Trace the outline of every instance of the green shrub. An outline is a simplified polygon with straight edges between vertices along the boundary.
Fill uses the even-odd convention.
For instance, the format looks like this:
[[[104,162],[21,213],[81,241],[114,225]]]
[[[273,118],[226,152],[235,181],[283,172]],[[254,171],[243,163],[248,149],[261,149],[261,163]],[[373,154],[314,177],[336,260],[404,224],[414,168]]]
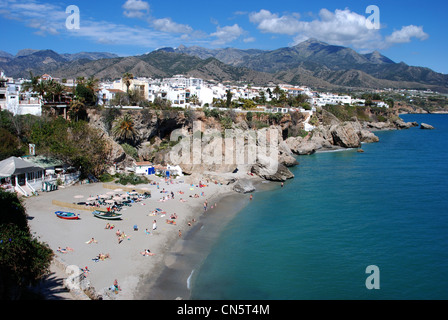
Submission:
[[[135,160],[137,160],[139,159],[138,152],[136,148],[126,143],[121,144],[121,145],[126,154],[130,156]]]
[[[118,183],[119,183],[123,185],[132,184],[132,185],[145,184],[149,182],[149,181],[146,177],[135,175],[137,174],[131,173],[129,174],[120,174],[119,176]]]

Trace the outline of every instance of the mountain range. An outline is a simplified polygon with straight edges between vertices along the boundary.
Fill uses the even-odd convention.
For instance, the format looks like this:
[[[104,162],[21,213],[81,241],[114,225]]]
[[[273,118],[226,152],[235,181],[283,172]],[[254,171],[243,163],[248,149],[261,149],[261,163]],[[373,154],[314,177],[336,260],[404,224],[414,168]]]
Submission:
[[[35,74],[48,73],[55,77],[70,78],[95,76],[100,79],[116,79],[121,77],[123,73],[129,72],[136,76],[143,76],[155,78],[169,77],[175,74],[183,74],[221,82],[228,81],[241,81],[263,86],[269,83],[285,83],[309,86],[316,89],[341,89],[352,88],[375,89],[389,88],[430,89],[441,92],[448,92],[448,75],[439,73],[424,67],[410,66],[402,62],[397,63],[386,57],[377,51],[367,54],[360,54],[350,48],[332,45],[314,39],[310,39],[295,46],[271,50],[224,48],[220,49],[211,49],[195,46],[187,47],[182,45],[176,48],[162,48],[143,55],[122,57],[107,53],[97,53],[59,54],[51,50],[37,50],[27,49],[19,51],[16,56],[0,51],[0,67],[8,76],[19,77],[28,77],[31,70]]]

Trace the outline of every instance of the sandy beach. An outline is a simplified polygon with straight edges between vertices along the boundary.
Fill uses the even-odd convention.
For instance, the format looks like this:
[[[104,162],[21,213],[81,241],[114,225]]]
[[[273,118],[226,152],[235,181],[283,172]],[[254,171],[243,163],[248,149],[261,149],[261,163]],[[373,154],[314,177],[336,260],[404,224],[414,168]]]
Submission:
[[[101,195],[126,194],[126,191],[115,191],[100,183],[76,185],[26,199],[25,204],[29,218],[29,223],[32,233],[52,248],[59,262],[66,266],[87,267],[89,272],[85,274],[97,293],[103,293],[103,299],[171,299],[177,298],[188,299],[188,292],[178,293],[179,288],[187,285],[185,277],[189,267],[175,274],[184,277],[170,289],[171,296],[159,293],[167,288],[161,285],[162,273],[176,265],[177,257],[185,254],[185,241],[204,227],[201,219],[210,216],[222,216],[231,211],[235,213],[244,203],[240,202],[230,210],[236,199],[246,200],[250,196],[238,194],[232,190],[232,185],[224,185],[201,181],[205,186],[199,186],[199,180],[189,182],[188,176],[177,180],[167,181],[160,178],[155,179],[159,186],[149,184],[134,186],[139,189],[145,188],[151,192],[151,198],[141,200],[125,207],[119,212],[123,214],[122,220],[104,220],[93,216],[91,211],[62,208],[53,204],[53,200],[71,203],[85,202],[89,198]],[[79,214],[80,220],[64,220],[57,217],[54,212],[60,210]],[[108,290],[114,283],[116,279],[121,290],[116,294]],[[109,255],[105,260],[96,259],[100,254]],[[148,248],[153,255],[141,255]],[[106,229],[107,223],[114,224],[114,229]],[[154,213],[156,207],[167,213]],[[117,231],[126,235],[120,241]],[[224,199],[231,200],[227,205],[220,203]],[[153,221],[156,220],[157,229],[153,230]],[[204,210],[204,201],[207,201],[207,210]],[[176,214],[177,218],[171,219],[171,214]],[[69,249],[61,252],[57,248]],[[222,210],[221,206],[225,206],[227,210]],[[167,219],[176,223],[167,223]],[[133,230],[136,224],[139,230]],[[117,189],[124,187],[117,184]],[[94,242],[88,243],[93,238]],[[68,278],[70,274],[66,272]]]

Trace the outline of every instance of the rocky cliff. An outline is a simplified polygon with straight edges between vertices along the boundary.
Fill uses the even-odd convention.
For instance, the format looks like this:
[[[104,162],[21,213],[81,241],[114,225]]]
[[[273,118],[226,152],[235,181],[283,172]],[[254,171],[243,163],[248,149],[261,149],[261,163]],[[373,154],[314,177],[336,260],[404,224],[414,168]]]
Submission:
[[[112,145],[111,160],[119,168],[132,167],[135,161],[150,161],[156,164],[180,165],[184,173],[189,175],[200,174],[218,179],[225,183],[235,182],[235,177],[257,176],[263,179],[278,181],[283,181],[295,177],[288,168],[299,164],[295,156],[311,154],[317,151],[339,148],[359,148],[362,143],[379,142],[378,138],[373,132],[377,130],[404,129],[418,124],[404,122],[396,116],[377,121],[374,114],[362,114],[359,119],[355,115],[346,121],[326,110],[319,110],[315,129],[304,137],[293,134],[303,129],[304,115],[288,114],[281,115],[257,114],[255,119],[247,120],[245,114],[237,114],[231,111],[222,113],[218,116],[208,116],[202,111],[190,111],[133,110],[121,111],[121,117],[125,112],[131,115],[136,134],[133,140],[129,143],[135,151],[133,155],[127,153],[118,140],[110,134],[104,112],[94,110],[89,113],[90,125],[103,130],[105,139]],[[230,155],[228,151],[230,145],[233,149]]]

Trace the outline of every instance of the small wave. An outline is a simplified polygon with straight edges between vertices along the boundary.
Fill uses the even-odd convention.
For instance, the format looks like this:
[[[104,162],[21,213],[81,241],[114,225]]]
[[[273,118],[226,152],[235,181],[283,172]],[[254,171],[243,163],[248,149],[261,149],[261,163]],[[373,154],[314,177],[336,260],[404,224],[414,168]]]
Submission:
[[[194,268],[187,279],[187,287],[190,291],[190,285],[192,276],[195,270]]]

